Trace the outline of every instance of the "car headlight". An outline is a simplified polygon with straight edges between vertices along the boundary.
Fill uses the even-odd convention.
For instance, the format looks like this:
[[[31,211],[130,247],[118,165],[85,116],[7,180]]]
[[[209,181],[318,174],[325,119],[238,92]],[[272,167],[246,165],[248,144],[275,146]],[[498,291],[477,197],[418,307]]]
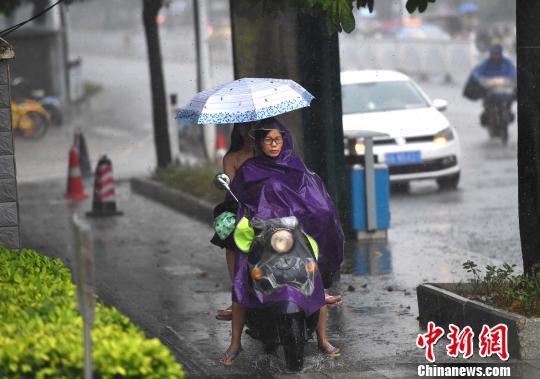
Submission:
[[[358,155],[363,155],[365,154],[365,150],[364,139],[362,138],[358,138],[360,139],[356,139],[354,146],[355,153]]]
[[[451,127],[448,127],[443,130],[435,135],[433,140],[433,144],[434,143],[438,145],[443,145],[450,141],[454,139],[454,135]]]
[[[293,246],[294,240],[292,233],[285,229],[281,229],[276,231],[271,238],[271,245],[274,250],[278,253],[285,253],[291,250],[292,246]]]

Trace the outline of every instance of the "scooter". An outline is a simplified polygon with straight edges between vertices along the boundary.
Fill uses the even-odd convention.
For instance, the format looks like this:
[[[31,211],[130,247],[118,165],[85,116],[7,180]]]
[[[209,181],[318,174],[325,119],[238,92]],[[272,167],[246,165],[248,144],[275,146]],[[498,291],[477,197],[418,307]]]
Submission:
[[[257,294],[271,296],[285,287],[291,288],[308,298],[314,296],[316,283],[321,284],[316,259],[316,244],[304,233],[296,216],[263,220],[252,217],[248,224],[254,231],[254,237],[248,252],[249,287]],[[292,301],[269,301],[259,308],[246,309],[246,333],[252,337],[261,341],[265,352],[274,353],[279,345],[283,346],[286,368],[291,371],[299,371],[303,369],[304,346],[315,330],[318,322],[319,310],[307,316],[302,308]],[[228,191],[241,207],[241,203],[236,197],[229,187],[229,178],[224,174],[218,174],[213,181],[217,188]]]
[[[22,77],[15,77],[12,82],[12,96],[19,101],[23,100],[27,101],[31,100],[41,105],[41,107],[49,114],[50,124],[57,126],[61,126],[63,122],[63,109],[61,101],[57,96],[45,95],[45,91],[42,89],[31,89],[26,80]]]
[[[508,126],[513,121],[514,117],[511,110],[512,103],[515,97],[515,82],[504,77],[494,77],[480,80],[480,85],[487,91],[483,101],[484,107],[484,112],[481,117],[481,124],[486,127],[491,138],[495,137],[499,137],[505,146],[508,141]]]
[[[60,100],[57,96],[48,95],[44,95],[43,90],[35,90],[32,94],[32,98],[38,102],[49,114],[52,125],[61,126],[63,122],[64,116],[63,118],[62,104]]]
[[[50,124],[50,117],[48,113],[40,104],[30,100],[26,100],[21,102],[12,101],[11,104],[12,122],[14,133],[21,136],[26,139],[31,139],[36,140],[42,138],[48,129]]]

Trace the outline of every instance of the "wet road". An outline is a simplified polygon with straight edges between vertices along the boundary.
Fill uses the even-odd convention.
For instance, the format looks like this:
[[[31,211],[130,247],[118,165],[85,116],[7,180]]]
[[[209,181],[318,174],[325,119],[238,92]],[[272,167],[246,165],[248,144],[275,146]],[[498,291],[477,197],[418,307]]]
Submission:
[[[342,279],[336,289],[345,295],[345,304],[330,314],[330,340],[345,350],[338,360],[322,358],[317,352],[314,341],[307,345],[305,376],[310,377],[377,377],[399,373],[413,375],[416,370],[415,362],[424,362],[423,353],[413,344],[418,330],[415,286],[426,281],[449,282],[467,278],[460,264],[469,258],[480,264],[516,263],[521,267],[517,218],[517,180],[515,129],[508,147],[503,148],[497,141],[488,141],[486,133],[476,125],[478,109],[456,97],[454,89],[436,84],[424,84],[431,97],[442,97],[451,101],[447,116],[459,130],[462,143],[462,181],[457,191],[440,192],[434,182],[413,182],[410,193],[393,193],[391,200],[392,222],[388,244],[367,246],[357,245],[349,246]],[[222,368],[216,362],[217,356],[227,348],[230,324],[214,320],[214,310],[226,306],[230,298],[223,254],[208,244],[211,231],[209,227],[131,193],[127,184],[119,185],[118,203],[126,215],[114,219],[91,221],[95,231],[98,293],[105,302],[115,305],[151,335],[158,336],[169,345],[192,374],[201,376],[240,377],[245,375],[274,376],[286,375],[281,356],[265,355],[258,343],[245,336],[243,340],[245,351],[232,368]],[[49,255],[62,257],[70,265],[72,245],[67,222],[70,209],[62,198],[65,178],[51,182],[20,185],[23,245],[38,248]],[[91,208],[88,200],[79,207],[79,212]],[[17,165],[30,164],[18,155]],[[41,144],[35,144],[33,149],[38,155]]]
[[[422,85],[432,98],[444,98],[449,100],[450,106],[446,114],[450,122],[458,128],[461,145],[461,181],[457,191],[439,192],[434,182],[423,182],[415,183],[408,194],[393,194],[391,204],[393,218],[392,233],[397,239],[402,240],[401,233],[415,236],[413,243],[417,246],[420,254],[423,246],[433,245],[442,242],[448,247],[448,257],[465,254],[470,255],[470,259],[491,259],[495,261],[503,261],[521,266],[517,201],[517,126],[514,122],[510,127],[511,137],[508,146],[503,147],[499,140],[489,140],[486,131],[478,125],[479,104],[470,102],[456,95],[462,90],[460,85],[445,87]],[[399,247],[395,246],[391,249],[397,254]]]
[[[307,347],[305,377],[378,377],[391,376],[396,362],[402,377],[416,373],[414,362],[423,362],[423,354],[413,344],[418,331],[415,287],[422,282],[443,282],[463,280],[467,277],[460,265],[470,258],[481,265],[506,262],[521,265],[517,210],[517,171],[516,124],[512,125],[509,145],[503,148],[498,141],[489,141],[486,132],[478,126],[479,105],[460,98],[461,83],[454,86],[437,83],[419,83],[431,98],[445,98],[450,104],[446,115],[459,132],[462,148],[462,180],[457,191],[440,192],[433,181],[413,183],[409,193],[391,193],[392,222],[387,245],[349,245],[342,278],[336,290],[344,294],[345,304],[330,314],[330,340],[345,350],[340,360],[325,359],[316,353],[316,344],[312,342]],[[281,357],[262,354],[262,348],[248,337],[244,337],[244,352],[232,368],[222,368],[215,361],[228,345],[229,324],[214,320],[214,311],[229,304],[229,285],[222,253],[209,245],[210,227],[132,194],[125,182],[119,187],[118,203],[126,215],[114,219],[91,221],[95,231],[98,294],[108,303],[115,305],[149,333],[166,341],[191,373],[203,376],[286,376]],[[147,175],[155,164],[151,130],[146,61],[85,55],[85,77],[104,85],[103,92],[81,109],[77,118],[64,128],[51,130],[44,140],[35,143],[16,141],[17,165],[20,181],[23,245],[38,248],[49,255],[61,257],[70,265],[72,244],[67,221],[71,210],[63,198],[68,147],[75,129],[84,127],[91,153],[106,152],[112,156],[118,176]],[[166,70],[171,88],[179,88],[184,96],[194,91],[193,66],[168,62]],[[88,199],[77,211],[89,210]]]

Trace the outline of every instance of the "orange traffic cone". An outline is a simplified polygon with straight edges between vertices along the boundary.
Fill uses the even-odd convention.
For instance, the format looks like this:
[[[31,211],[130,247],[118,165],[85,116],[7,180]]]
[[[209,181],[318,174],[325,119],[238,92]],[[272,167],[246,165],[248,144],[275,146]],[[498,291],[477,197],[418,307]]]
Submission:
[[[224,133],[220,131],[217,131],[216,140],[216,151],[215,156],[216,164],[221,165],[224,157],[226,153],[226,147]]]
[[[86,198],[88,195],[84,190],[79,163],[78,151],[75,145],[73,145],[70,150],[69,155],[68,180],[67,184],[67,188],[65,196],[66,199],[75,200],[80,200]]]
[[[124,214],[116,209],[115,188],[111,160],[105,155],[100,159],[96,168],[95,177],[93,207],[91,212],[87,212],[87,216],[98,217],[121,215]]]

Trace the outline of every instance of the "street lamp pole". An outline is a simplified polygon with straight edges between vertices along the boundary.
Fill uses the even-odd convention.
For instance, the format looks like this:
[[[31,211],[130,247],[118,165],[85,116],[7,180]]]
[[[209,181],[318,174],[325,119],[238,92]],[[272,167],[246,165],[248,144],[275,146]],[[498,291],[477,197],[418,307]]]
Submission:
[[[210,72],[208,37],[208,33],[207,29],[208,25],[208,21],[207,0],[193,0],[193,7],[195,34],[197,81],[197,91],[199,92],[209,87],[210,82],[209,78]],[[209,161],[213,161],[215,153],[215,143],[216,131],[214,127],[207,127],[203,129],[206,155]]]

